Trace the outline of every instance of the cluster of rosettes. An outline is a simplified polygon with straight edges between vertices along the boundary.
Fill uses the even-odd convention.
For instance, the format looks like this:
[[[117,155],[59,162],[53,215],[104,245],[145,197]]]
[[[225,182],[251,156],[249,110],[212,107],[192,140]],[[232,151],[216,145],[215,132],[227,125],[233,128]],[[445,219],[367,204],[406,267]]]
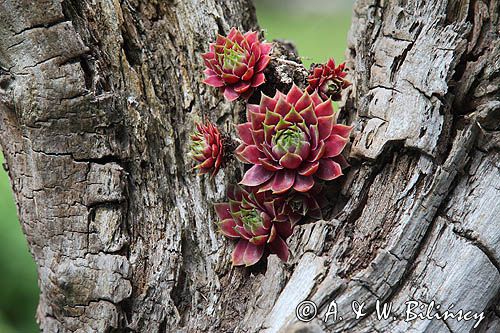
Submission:
[[[345,80],[344,64],[337,67],[331,58],[327,64],[313,67],[308,80],[309,84],[304,92],[294,84],[286,95],[278,90],[272,98],[262,93],[259,105],[247,104],[246,122],[237,126],[240,143],[234,154],[242,162],[250,165],[239,185],[229,187],[228,195],[229,202],[215,204],[215,210],[220,220],[218,224],[220,231],[227,237],[238,241],[232,255],[232,262],[234,266],[255,264],[270,254],[275,254],[283,261],[288,261],[289,253],[286,241],[292,233],[294,226],[307,218],[321,219],[324,205],[323,182],[332,180],[342,175],[342,170],[347,164],[341,153],[348,142],[352,127],[337,123],[337,116],[332,101],[340,99],[340,92],[351,84]],[[243,34],[233,27],[227,37],[218,35],[216,42],[210,45],[210,52],[202,55],[206,65],[206,84],[219,88],[231,102],[239,97],[248,99],[265,80],[263,72],[270,60],[271,44],[259,41],[257,31]],[[197,130],[192,136],[192,157],[198,164],[195,168],[204,173],[216,174],[221,166],[225,152],[223,139],[218,129],[211,123],[197,125]]]
[[[229,203],[223,203],[215,204],[215,208],[220,220],[219,226],[222,233],[229,238],[239,239],[232,256],[232,261],[233,265],[244,265],[249,266],[258,262],[262,257],[266,249],[270,252],[277,254],[280,259],[287,262],[289,254],[286,240],[292,233],[292,224],[287,217],[283,214],[284,198],[275,196],[265,192],[258,193],[254,192],[249,192],[238,186],[234,186],[229,189],[228,193]]]
[[[322,186],[318,186],[308,193],[296,193],[292,192],[287,196],[273,194],[269,191],[260,192],[253,189],[246,190],[239,186],[230,186],[228,193],[229,202],[215,204],[215,210],[220,220],[218,224],[221,231],[226,237],[239,240],[232,254],[232,262],[234,266],[244,265],[250,266],[256,263],[264,256],[270,254],[276,254],[282,260],[286,262],[289,256],[288,246],[286,240],[292,233],[293,227],[305,217],[322,219],[321,209],[324,203],[318,195]]]

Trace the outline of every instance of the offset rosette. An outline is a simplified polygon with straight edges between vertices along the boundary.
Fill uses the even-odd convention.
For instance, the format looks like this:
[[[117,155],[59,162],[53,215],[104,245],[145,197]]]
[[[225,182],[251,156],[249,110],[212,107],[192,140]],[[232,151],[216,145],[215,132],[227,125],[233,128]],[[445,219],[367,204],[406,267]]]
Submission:
[[[205,62],[206,68],[204,72],[206,76],[204,83],[218,88],[223,92],[226,99],[230,101],[235,101],[240,96],[245,99],[249,99],[255,88],[266,82],[263,72],[269,63],[272,44],[259,41],[257,32],[248,32],[244,34],[233,27],[227,37],[218,35],[215,43],[210,44],[210,51],[202,55]]]
[[[277,254],[280,259],[286,262],[289,255],[286,240],[292,233],[292,224],[283,216],[278,213],[282,211],[283,199],[267,193],[248,192],[239,186],[234,186],[229,189],[228,194],[229,202],[215,204],[215,209],[220,220],[218,224],[221,232],[228,238],[239,239],[232,255],[232,262],[234,266],[244,265],[249,266],[253,265],[259,261],[266,253],[272,253]]]
[[[303,193],[293,191],[284,196],[284,203],[282,206],[281,215],[286,216],[289,221],[294,225],[295,225],[307,218],[311,218],[315,220],[323,219],[322,209],[324,208],[326,204],[325,193],[323,193],[323,186],[317,184],[310,191]]]
[[[210,173],[213,178],[218,172],[223,161],[224,153],[224,142],[220,132],[216,126],[210,122],[204,123],[206,124],[196,123],[197,130],[191,135],[191,156],[198,163],[195,167],[201,174]]]
[[[312,95],[302,91],[295,84],[286,96],[278,91],[273,98],[263,95],[261,99],[260,105],[247,105],[247,122],[236,127],[242,142],[236,151],[237,157],[244,163],[255,164],[245,174],[240,184],[253,187],[259,187],[259,192],[271,190],[276,194],[284,193],[292,189],[299,192],[307,192],[314,186],[317,179],[332,180],[342,175],[342,159],[340,154],[349,140],[349,135],[352,127],[336,123],[336,114],[330,99],[323,102],[315,91]]]
[[[308,78],[308,87],[305,89],[311,94],[316,91],[324,101],[330,98],[335,101],[341,100],[341,91],[352,84],[345,79],[347,74],[344,70],[345,66],[344,62],[337,67],[335,67],[335,62],[332,57],[326,64],[318,65],[312,69],[311,73]]]

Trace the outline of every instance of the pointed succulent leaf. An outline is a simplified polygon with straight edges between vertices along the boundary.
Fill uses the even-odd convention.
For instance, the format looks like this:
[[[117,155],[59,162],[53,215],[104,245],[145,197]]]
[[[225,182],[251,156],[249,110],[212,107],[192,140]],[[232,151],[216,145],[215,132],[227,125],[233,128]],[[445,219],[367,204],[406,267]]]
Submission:
[[[289,170],[280,170],[275,174],[272,186],[272,191],[277,194],[281,194],[287,191],[293,186],[295,178],[295,174],[293,171]]]
[[[318,170],[316,174],[320,179],[327,180],[332,180],[342,175],[342,170],[339,164],[335,162],[330,159],[321,159],[319,163],[319,166]]]
[[[273,172],[270,171],[266,169],[261,165],[255,165],[247,171],[244,176],[240,184],[248,186],[257,186],[262,184],[268,180],[273,176]]]
[[[248,243],[247,247],[244,254],[243,261],[246,267],[251,266],[257,263],[261,258],[264,252],[264,247],[263,245],[259,245],[259,246],[252,243]]]
[[[299,174],[297,174],[296,179],[294,185],[294,189],[299,192],[306,192],[310,190],[314,185],[315,183],[313,177],[314,176],[303,176]]]
[[[285,243],[281,237],[277,236],[274,241],[270,244],[270,246],[272,250],[282,261],[287,262],[289,257],[289,252],[287,244]]]
[[[241,239],[237,244],[232,254],[232,264],[233,266],[237,266],[244,265],[244,256],[248,243],[248,241]]]
[[[233,219],[229,218],[224,220],[219,224],[220,230],[226,237],[233,238],[240,238],[240,235],[235,230],[236,225]]]

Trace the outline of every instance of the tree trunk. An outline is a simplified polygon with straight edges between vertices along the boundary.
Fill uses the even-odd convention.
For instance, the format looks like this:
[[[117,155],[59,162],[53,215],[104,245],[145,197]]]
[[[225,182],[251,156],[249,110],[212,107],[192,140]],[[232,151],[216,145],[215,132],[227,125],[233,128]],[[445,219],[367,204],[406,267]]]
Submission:
[[[22,225],[37,265],[41,292],[37,318],[43,332],[204,332],[291,332],[295,331],[416,332],[470,332],[476,321],[445,319],[405,321],[405,302],[412,300],[441,303],[441,308],[485,313],[478,332],[500,332],[500,180],[499,173],[500,67],[499,0],[447,0],[410,1],[358,0],[354,7],[348,54],[353,86],[346,99],[341,118],[356,125],[349,154],[351,166],[333,196],[331,219],[297,226],[290,242],[291,258],[287,264],[272,256],[258,269],[232,268],[229,261],[233,244],[217,233],[212,202],[224,200],[226,186],[241,179],[241,165],[233,161],[214,180],[194,175],[187,154],[193,121],[207,118],[231,132],[244,115],[244,102],[228,103],[211,88],[201,84],[203,64],[200,56],[217,32],[226,33],[232,25],[246,30],[258,28],[251,0],[162,1],[146,0],[38,0],[4,0],[0,5],[0,142],[5,155]],[[303,67],[275,58],[273,67],[283,66],[273,88],[291,84],[290,72],[303,82]],[[318,317],[307,324],[298,324],[295,307],[306,298],[318,304]],[[392,313],[385,321],[376,318],[376,300],[392,303]],[[322,321],[332,299],[336,301],[341,320]],[[353,299],[365,304],[363,318],[356,318],[351,309]]]

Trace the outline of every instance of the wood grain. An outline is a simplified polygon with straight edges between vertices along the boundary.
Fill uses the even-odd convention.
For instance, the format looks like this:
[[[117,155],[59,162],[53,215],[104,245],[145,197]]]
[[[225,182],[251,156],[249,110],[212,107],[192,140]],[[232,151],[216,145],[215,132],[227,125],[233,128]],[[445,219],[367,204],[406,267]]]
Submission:
[[[328,196],[331,202],[330,213],[324,221],[297,226],[290,241],[291,259],[286,264],[273,257],[255,269],[231,268],[229,260],[233,244],[217,233],[212,203],[224,200],[226,185],[239,181],[243,167],[233,160],[213,181],[193,174],[187,153],[193,122],[206,117],[234,135],[234,124],[244,119],[244,102],[227,103],[216,90],[201,84],[203,64],[200,56],[217,32],[226,33],[232,25],[245,30],[258,28],[251,1],[60,0],[4,0],[0,5],[0,143],[4,152],[21,222],[38,269],[41,292],[37,318],[43,332],[471,332],[474,321],[404,320],[404,303],[412,299],[485,313],[486,317],[476,332],[500,331],[500,206],[499,147],[500,91],[499,1],[495,0],[454,1],[358,0],[355,4],[347,54],[353,88],[344,96],[340,120],[356,126],[348,152],[351,165],[342,179],[334,183]],[[303,86],[306,72],[290,44],[277,42],[264,91],[286,90],[293,80]],[[295,307],[306,298],[319,306],[319,317],[306,325],[296,322]],[[324,323],[321,319],[333,299],[344,313],[342,321]],[[374,313],[377,300],[394,304],[390,319],[378,321]],[[357,320],[349,311],[353,299],[366,304],[367,315]]]

